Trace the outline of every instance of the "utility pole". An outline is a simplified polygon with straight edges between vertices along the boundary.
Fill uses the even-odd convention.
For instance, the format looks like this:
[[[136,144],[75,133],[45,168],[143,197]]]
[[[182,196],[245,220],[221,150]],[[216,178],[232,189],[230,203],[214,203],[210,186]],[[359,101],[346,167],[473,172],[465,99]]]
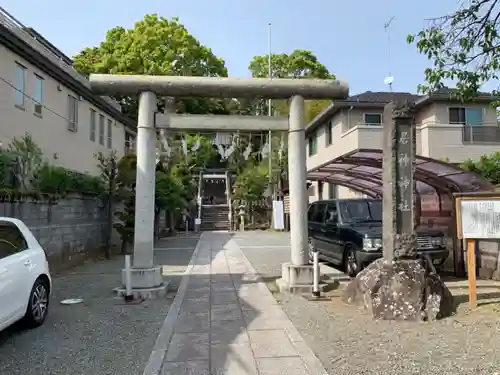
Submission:
[[[389,69],[389,75],[384,79],[384,83],[388,85],[389,87],[390,92],[392,92],[393,91],[392,86],[394,78],[392,75],[391,70],[392,61],[391,60],[391,42],[390,35],[388,30],[395,18],[395,16],[393,16],[385,23],[384,24],[384,30],[387,35],[388,47],[388,56],[387,61]]]

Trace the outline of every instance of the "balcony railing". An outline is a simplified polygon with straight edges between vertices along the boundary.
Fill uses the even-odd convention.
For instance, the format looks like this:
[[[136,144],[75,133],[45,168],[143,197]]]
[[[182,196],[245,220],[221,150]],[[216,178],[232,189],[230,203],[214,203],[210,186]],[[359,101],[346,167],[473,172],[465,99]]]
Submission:
[[[376,128],[381,128],[383,124],[377,123],[371,123],[357,122],[354,122],[350,123],[343,123],[342,126],[342,131],[345,132],[346,132],[358,126],[368,126]]]
[[[49,60],[53,64],[65,72],[85,86],[89,88],[89,82],[84,76],[79,73],[70,65],[69,65],[38,41],[32,35],[25,31],[26,26],[16,19],[1,7],[0,8],[0,25],[4,27],[17,37]]]
[[[462,139],[463,143],[472,144],[495,144],[500,143],[500,126],[496,125],[477,125],[473,126],[469,125],[462,125]]]

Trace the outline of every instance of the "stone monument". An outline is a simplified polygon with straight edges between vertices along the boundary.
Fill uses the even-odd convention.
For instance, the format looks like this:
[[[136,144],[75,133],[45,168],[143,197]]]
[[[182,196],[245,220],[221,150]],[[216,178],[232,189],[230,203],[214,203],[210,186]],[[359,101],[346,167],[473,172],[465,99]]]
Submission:
[[[432,320],[451,315],[453,308],[453,299],[450,292],[438,276],[430,258],[417,253],[417,238],[414,231],[415,225],[414,209],[416,201],[416,186],[414,176],[415,169],[416,137],[412,107],[411,103],[389,103],[384,110],[383,153],[383,257],[362,270],[348,285],[344,294],[344,301],[349,304],[361,304],[372,312],[374,318],[393,320]]]

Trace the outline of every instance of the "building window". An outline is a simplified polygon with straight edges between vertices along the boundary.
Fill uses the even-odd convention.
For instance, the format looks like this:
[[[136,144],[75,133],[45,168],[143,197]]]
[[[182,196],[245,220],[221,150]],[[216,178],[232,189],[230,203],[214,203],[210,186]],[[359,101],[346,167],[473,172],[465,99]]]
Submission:
[[[380,114],[364,114],[364,121],[366,125],[381,125],[382,123],[382,115]]]
[[[68,95],[68,130],[76,132],[77,131],[78,123],[78,99],[70,95]]]
[[[38,75],[36,73],[35,76],[35,80],[34,103],[34,113],[37,115],[42,116],[43,102],[43,97],[44,79]]]
[[[332,144],[332,124],[333,123],[329,122],[326,127],[326,146],[328,146]]]
[[[99,118],[99,144],[104,145],[105,126],[105,119],[104,115],[100,115]]]
[[[314,133],[308,138],[308,144],[309,156],[311,156],[317,153],[317,135],[318,134]]]
[[[96,112],[94,109],[90,109],[90,133],[89,137],[90,141],[95,142],[96,138]]]
[[[449,124],[474,125],[483,125],[483,108],[475,108],[453,107],[449,107]]]
[[[111,119],[108,119],[107,124],[107,148],[111,149],[112,147],[112,131],[113,123]]]
[[[16,64],[15,79],[14,85],[15,87],[15,105],[23,109],[25,105],[25,100],[26,78],[26,68],[20,64]]]

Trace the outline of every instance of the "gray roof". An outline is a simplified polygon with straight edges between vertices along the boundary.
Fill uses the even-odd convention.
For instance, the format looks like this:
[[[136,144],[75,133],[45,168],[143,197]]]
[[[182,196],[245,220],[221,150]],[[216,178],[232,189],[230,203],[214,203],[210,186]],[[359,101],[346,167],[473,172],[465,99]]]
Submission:
[[[356,95],[348,97],[344,102],[376,103],[385,104],[394,101],[409,101],[413,102],[423,97],[424,96],[405,92],[378,92],[366,91],[366,92]],[[341,101],[335,101],[338,102],[343,102]]]
[[[454,97],[453,90],[445,88],[426,95],[421,95],[404,92],[376,92],[368,91],[355,95],[349,97],[345,100],[336,100],[313,119],[306,127],[306,134],[310,133],[329,120],[339,111],[343,108],[355,107],[368,108],[378,108],[384,106],[392,101],[399,102],[403,102],[407,101],[413,103],[417,106],[424,106],[435,101],[443,101],[458,100]],[[488,103],[500,100],[500,98],[487,93],[479,93],[474,101],[479,102]]]

